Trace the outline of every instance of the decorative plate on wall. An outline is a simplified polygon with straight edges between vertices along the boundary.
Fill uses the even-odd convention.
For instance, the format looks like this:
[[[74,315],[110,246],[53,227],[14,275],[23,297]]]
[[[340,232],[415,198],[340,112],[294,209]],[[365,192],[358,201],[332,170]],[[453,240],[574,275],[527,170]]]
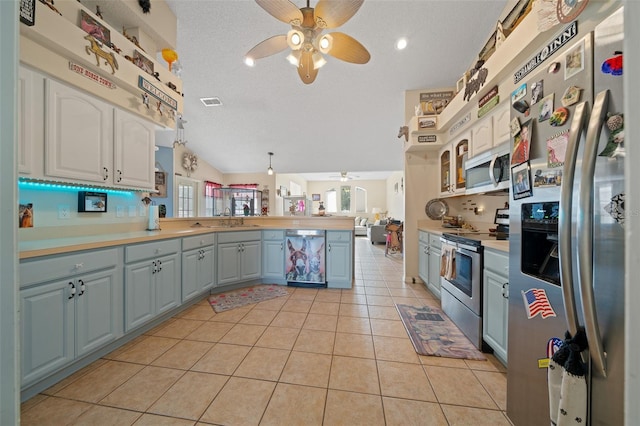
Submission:
[[[445,201],[441,199],[432,199],[426,204],[425,208],[425,212],[430,219],[435,220],[441,220],[443,216],[447,214],[449,209]]]

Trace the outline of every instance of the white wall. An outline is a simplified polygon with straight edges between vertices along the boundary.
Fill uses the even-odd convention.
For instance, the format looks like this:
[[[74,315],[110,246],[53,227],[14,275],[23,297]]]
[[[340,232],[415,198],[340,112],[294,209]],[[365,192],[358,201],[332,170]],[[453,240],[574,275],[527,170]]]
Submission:
[[[339,212],[335,215],[342,216],[359,216],[374,219],[374,214],[370,213],[375,206],[383,210],[388,210],[387,197],[387,184],[385,180],[354,180],[343,182],[338,180],[334,181],[309,181],[307,187],[308,191],[307,194],[311,199],[311,194],[320,194],[322,201],[326,201],[325,194],[327,190],[334,189],[339,192],[341,186],[351,186],[351,205],[349,213],[343,213]],[[355,186],[365,189],[367,193],[367,198],[366,213],[356,213],[355,204]],[[317,213],[319,202],[313,202],[313,214]]]

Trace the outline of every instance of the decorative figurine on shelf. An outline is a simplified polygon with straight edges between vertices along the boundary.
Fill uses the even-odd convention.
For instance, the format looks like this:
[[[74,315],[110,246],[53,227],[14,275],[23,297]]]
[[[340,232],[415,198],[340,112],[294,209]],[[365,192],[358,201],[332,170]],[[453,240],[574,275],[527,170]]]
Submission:
[[[250,207],[246,204],[243,205],[243,210],[244,216],[249,216],[250,211]]]
[[[156,80],[160,82],[161,81],[159,77],[159,72],[155,71],[156,72],[152,72],[154,73],[152,74],[155,79],[156,77]]]
[[[139,44],[138,39],[134,36],[129,36],[126,31],[125,27],[123,25],[123,29],[122,34],[130,41],[144,52],[146,53],[146,52]]]
[[[324,216],[325,214],[325,208],[323,204],[323,201],[321,201],[320,200],[318,209],[318,213],[320,216]]]
[[[408,142],[409,131],[408,126],[401,126],[398,133],[397,138],[401,138],[403,135],[405,139],[405,142]]]
[[[99,5],[96,5],[96,17],[97,15],[100,19],[104,19]]]
[[[62,15],[58,9],[54,6],[54,0],[40,0],[40,2],[44,4],[50,8],[52,10],[62,16]]]
[[[150,13],[150,8],[151,4],[150,0],[139,0],[138,2],[144,14]]]
[[[112,70],[112,74],[115,74],[115,70],[118,69],[118,64],[116,60],[115,56],[113,52],[107,52],[102,50],[97,40],[91,35],[87,34],[84,38],[90,42],[90,46],[85,46],[86,52],[89,56],[92,52],[96,58],[97,66],[100,67],[100,58],[103,58],[105,61],[105,65],[110,65]]]

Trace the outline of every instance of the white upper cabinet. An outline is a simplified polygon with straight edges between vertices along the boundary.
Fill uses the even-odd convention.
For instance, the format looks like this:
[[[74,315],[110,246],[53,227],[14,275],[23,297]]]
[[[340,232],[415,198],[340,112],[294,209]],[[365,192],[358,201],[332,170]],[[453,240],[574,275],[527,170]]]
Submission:
[[[153,124],[124,111],[115,109],[114,162],[114,184],[119,185],[140,188],[154,188],[155,152],[155,134]]]
[[[50,79],[46,79],[45,88],[45,142],[44,147],[45,157],[44,176],[49,179],[75,183],[92,183],[100,186],[115,187],[143,190],[152,190],[154,186],[155,154],[155,129],[154,124],[123,110],[119,109],[88,94]]]
[[[493,115],[493,145],[497,146],[510,140],[510,104],[508,100],[499,105]]]
[[[472,157],[493,147],[493,124],[492,115],[477,122],[472,128],[472,138],[473,142],[472,147]]]
[[[20,67],[17,85],[17,118],[18,122],[17,131],[18,143],[17,147],[18,153],[18,170],[21,175],[32,177],[40,177],[37,173],[42,171],[42,165],[44,129],[43,104],[44,76],[24,67]]]
[[[108,104],[77,90],[47,78],[46,85],[46,115],[45,172],[47,176],[108,184],[112,182],[113,170],[113,156],[112,152],[113,136],[113,108]]]

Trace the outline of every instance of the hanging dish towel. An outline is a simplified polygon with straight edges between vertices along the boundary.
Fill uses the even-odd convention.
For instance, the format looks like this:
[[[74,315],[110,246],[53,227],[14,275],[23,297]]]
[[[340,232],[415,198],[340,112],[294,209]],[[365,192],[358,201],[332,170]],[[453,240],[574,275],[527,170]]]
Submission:
[[[445,243],[443,243],[441,250],[441,264],[440,275],[446,279],[451,280],[456,277],[455,258],[456,247]]]
[[[565,341],[552,358],[550,362],[548,378],[549,378],[550,420],[552,425],[563,426],[587,424],[587,385],[585,375],[586,367],[581,359],[580,354],[587,346],[587,341],[584,329],[579,329],[573,339],[567,331]]]

